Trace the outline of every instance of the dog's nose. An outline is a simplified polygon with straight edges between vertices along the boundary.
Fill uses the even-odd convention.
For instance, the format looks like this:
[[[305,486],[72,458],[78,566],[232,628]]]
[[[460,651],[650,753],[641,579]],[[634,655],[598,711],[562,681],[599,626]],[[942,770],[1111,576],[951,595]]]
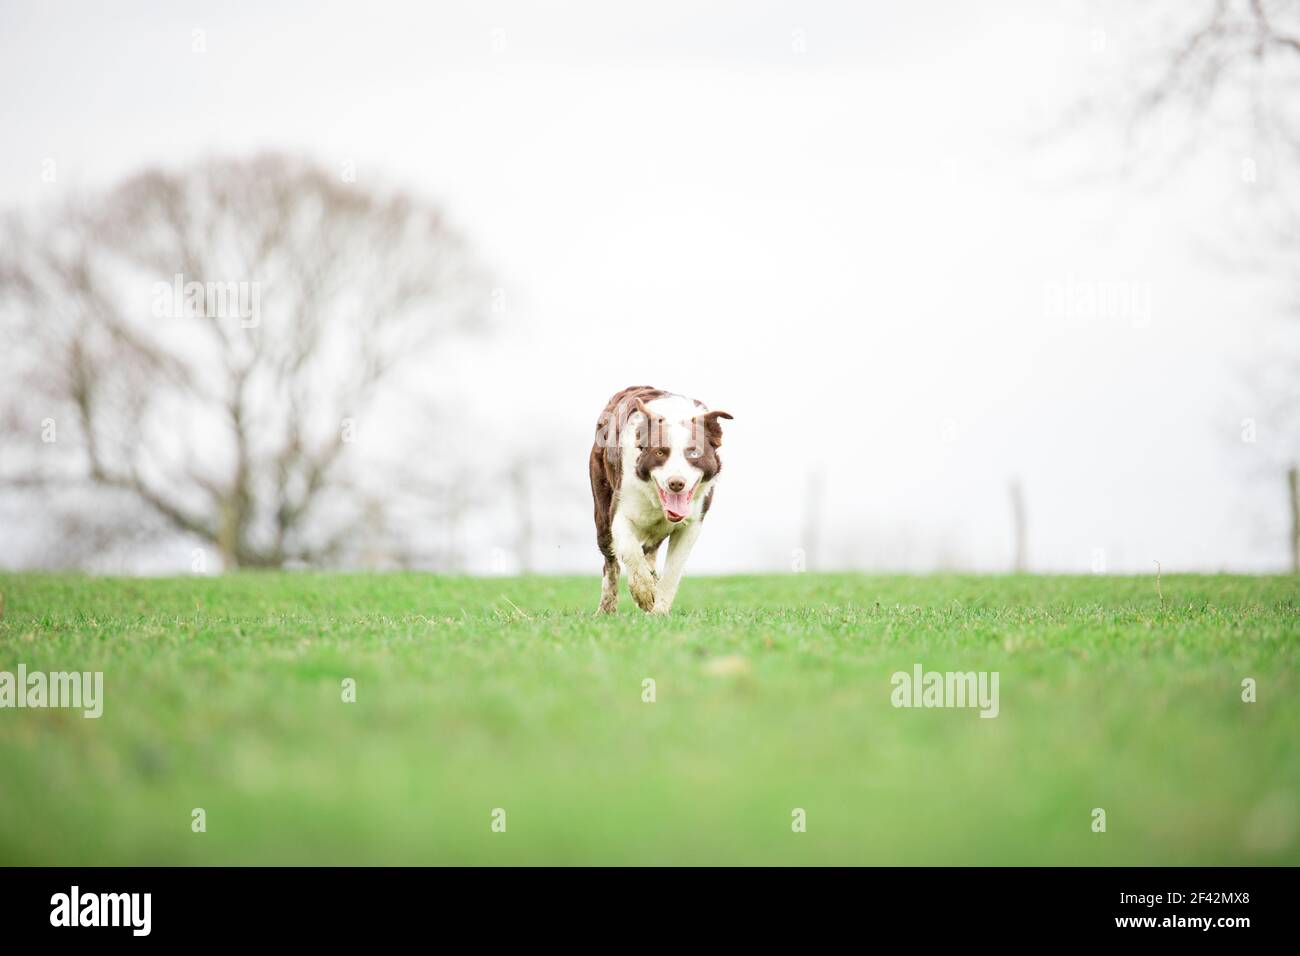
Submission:
[[[668,480],[667,485],[670,491],[677,493],[683,491],[686,486],[685,479],[675,477]]]

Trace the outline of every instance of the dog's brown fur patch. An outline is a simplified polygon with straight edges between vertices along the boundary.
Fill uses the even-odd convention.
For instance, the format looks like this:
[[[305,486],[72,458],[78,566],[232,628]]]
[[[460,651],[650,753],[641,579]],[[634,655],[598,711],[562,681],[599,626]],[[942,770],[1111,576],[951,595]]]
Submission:
[[[667,395],[666,391],[648,386],[632,386],[619,391],[609,400],[596,425],[595,438],[589,460],[589,467],[593,498],[598,547],[608,564],[616,560],[613,552],[611,526],[621,484],[621,467],[620,438],[631,414],[638,410],[636,405]]]

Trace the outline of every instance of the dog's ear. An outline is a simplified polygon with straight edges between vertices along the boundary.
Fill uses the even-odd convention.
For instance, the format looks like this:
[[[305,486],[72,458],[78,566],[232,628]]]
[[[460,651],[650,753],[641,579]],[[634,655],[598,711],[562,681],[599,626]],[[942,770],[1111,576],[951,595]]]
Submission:
[[[733,420],[733,416],[724,411],[711,411],[697,417],[697,421],[701,422],[706,436],[713,448],[719,448],[722,443],[722,430],[718,419]]]
[[[664,420],[654,415],[648,408],[642,399],[638,397],[635,401],[635,410],[641,413],[644,418],[644,422],[637,430],[637,446],[644,448],[660,446],[666,438]]]

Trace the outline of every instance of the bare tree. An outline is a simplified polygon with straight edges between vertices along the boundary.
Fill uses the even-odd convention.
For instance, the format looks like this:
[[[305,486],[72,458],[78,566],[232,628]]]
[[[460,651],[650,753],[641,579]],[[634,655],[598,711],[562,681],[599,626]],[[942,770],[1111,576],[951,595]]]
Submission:
[[[480,327],[480,278],[472,259],[438,208],[399,193],[367,191],[309,163],[273,154],[247,160],[212,161],[176,173],[150,169],[99,196],[36,215],[10,214],[0,234],[0,370],[8,397],[0,481],[37,490],[47,502],[74,489],[75,508],[99,511],[108,498],[138,514],[132,525],[199,541],[218,550],[224,567],[271,567],[293,562],[328,563],[372,549],[401,490],[385,484],[383,467],[355,451],[396,415],[438,341]]]
[[[1300,78],[1300,5],[1294,0],[1161,0],[1141,4],[1119,3],[1125,25],[1123,47],[1130,51],[1125,67],[1112,77],[1113,85],[1104,84],[1075,102],[1057,131],[1074,134],[1082,127],[1111,126],[1117,118],[1123,149],[1115,152],[1120,170],[1135,175],[1143,164],[1166,176],[1172,167],[1194,156],[1205,147],[1207,134],[1222,138],[1223,133],[1242,134],[1256,146],[1278,147],[1293,151],[1300,146],[1296,93]],[[1099,27],[1095,48],[1109,50],[1108,31]]]
[[[1291,276],[1300,246],[1300,3],[1295,0],[1170,0],[1147,5],[1149,34],[1122,77],[1122,87],[1085,98],[1071,111],[1067,125],[1071,130],[1095,120],[1120,119],[1127,158],[1121,170],[1132,175],[1139,165],[1131,157],[1142,157],[1145,165],[1159,167],[1162,174],[1206,149],[1206,133],[1239,147],[1241,181],[1252,188],[1249,220],[1243,224],[1256,241],[1248,265],[1267,274]],[[1274,435],[1282,439],[1279,464],[1293,477],[1296,457],[1300,455],[1300,374],[1300,355],[1273,350],[1261,358],[1266,367],[1253,371],[1251,387],[1275,423]],[[1300,574],[1300,500],[1289,477],[1290,551],[1293,570]],[[1168,137],[1170,129],[1180,130],[1182,136]]]

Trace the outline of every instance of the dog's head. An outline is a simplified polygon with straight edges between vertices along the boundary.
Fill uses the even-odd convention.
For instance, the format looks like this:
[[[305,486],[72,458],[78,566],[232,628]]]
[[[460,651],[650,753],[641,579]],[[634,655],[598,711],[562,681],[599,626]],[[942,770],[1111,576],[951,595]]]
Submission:
[[[671,421],[651,411],[646,404],[638,400],[637,409],[644,419],[637,432],[638,455],[636,468],[637,478],[654,484],[667,520],[676,523],[688,516],[691,504],[701,484],[712,480],[722,468],[718,453],[722,441],[721,419],[733,419],[731,415],[722,411],[701,411],[692,417],[678,421]]]

